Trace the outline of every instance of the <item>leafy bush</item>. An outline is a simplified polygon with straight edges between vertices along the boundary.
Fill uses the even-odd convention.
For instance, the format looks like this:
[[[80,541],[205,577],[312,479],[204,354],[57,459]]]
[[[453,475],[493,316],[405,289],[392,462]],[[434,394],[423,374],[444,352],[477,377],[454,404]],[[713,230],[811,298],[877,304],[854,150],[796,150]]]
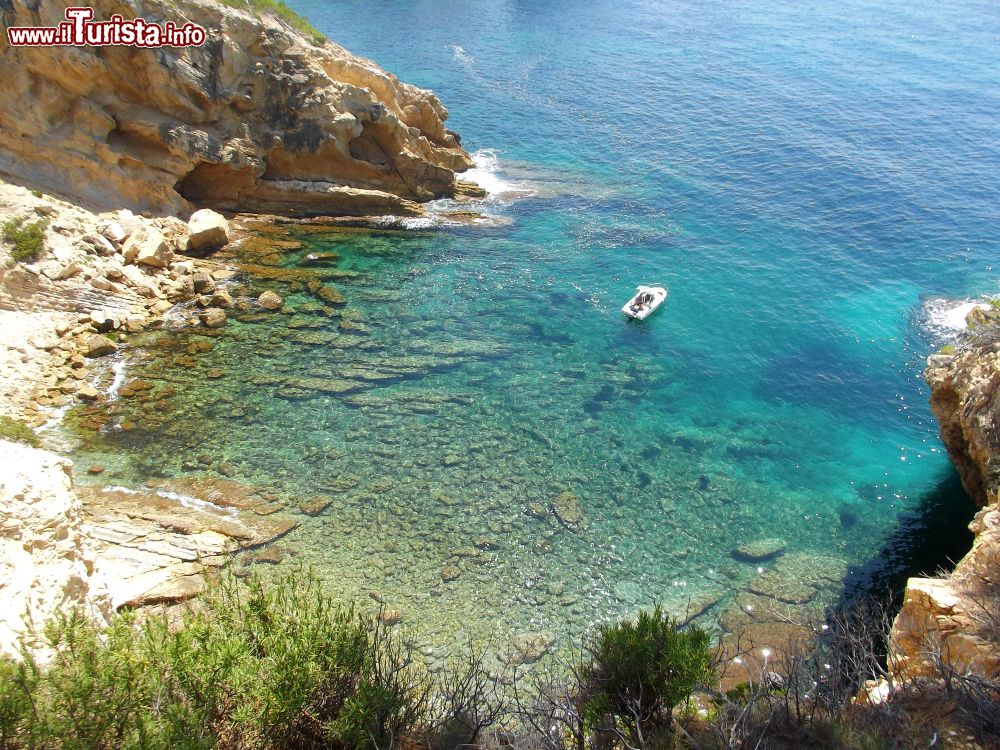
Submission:
[[[36,259],[43,252],[44,232],[47,225],[47,221],[41,220],[25,225],[24,219],[18,218],[9,220],[2,225],[3,239],[12,244],[11,257],[14,262],[30,262]]]
[[[249,11],[258,15],[262,13],[269,13],[288,23],[290,26],[311,38],[314,43],[322,44],[327,38],[320,32],[305,18],[293,10],[280,0],[221,0],[222,3],[228,6]]]
[[[0,415],[0,438],[12,441],[26,444],[32,447],[39,447],[39,440],[36,434],[24,423],[18,420],[8,416]]]
[[[58,617],[46,630],[47,641],[55,657],[43,670],[27,653],[22,664],[4,663],[0,668],[0,739],[5,749],[100,750],[113,748],[260,749],[389,747],[394,740],[415,730],[426,709],[428,686],[409,669],[408,651],[385,630],[330,602],[314,577],[289,576],[266,588],[257,578],[245,585],[227,577],[184,616],[183,628],[172,628],[164,616],[149,615],[141,621],[126,613],[102,629],[78,612]]]
[[[652,730],[669,728],[673,709],[689,698],[694,689],[710,681],[712,661],[709,635],[697,626],[683,630],[658,605],[652,612],[642,611],[636,619],[603,626],[588,648],[591,663],[582,670],[584,695],[584,716],[587,723],[597,731],[608,731],[620,736],[632,747],[643,745]],[[610,716],[614,724],[606,722]]]

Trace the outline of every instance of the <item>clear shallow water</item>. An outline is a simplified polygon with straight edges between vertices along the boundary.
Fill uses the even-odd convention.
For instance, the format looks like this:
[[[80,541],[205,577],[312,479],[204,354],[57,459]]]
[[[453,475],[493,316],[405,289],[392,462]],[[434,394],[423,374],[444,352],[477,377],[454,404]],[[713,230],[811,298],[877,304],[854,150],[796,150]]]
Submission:
[[[401,233],[346,232],[308,237],[308,249],[338,252],[337,268],[359,274],[331,281],[347,298],[346,311],[323,311],[312,296],[275,283],[296,314],[236,321],[193,364],[173,349],[137,339],[126,376],[178,391],[151,409],[123,398],[117,421],[138,415],[138,429],[87,438],[78,455],[109,464],[108,482],[128,484],[225,462],[238,479],[276,486],[290,497],[328,495],[334,504],[281,542],[329,579],[331,590],[349,597],[377,591],[430,640],[541,629],[574,636],[594,621],[658,600],[680,610],[692,599],[724,597],[704,618],[710,625],[760,573],[729,555],[738,543],[781,536],[795,564],[824,578],[813,604],[836,596],[841,577],[867,564],[899,522],[950,474],[920,378],[922,359],[948,335],[939,300],[996,292],[1000,200],[998,144],[1000,13],[988,3],[912,4],[898,8],[855,2],[803,4],[607,2],[563,3],[317,2],[291,3],[331,37],[410,81],[438,91],[468,149],[494,148],[503,180],[535,196],[502,195],[485,206],[509,225]],[[637,282],[669,284],[666,308],[643,325],[626,324],[618,310]],[[578,531],[524,513],[568,491],[578,496],[587,520]],[[305,251],[284,256],[285,267],[300,267]],[[443,566],[457,567],[458,579],[442,582]],[[250,280],[254,295],[270,284]],[[204,380],[211,366],[226,376]]]

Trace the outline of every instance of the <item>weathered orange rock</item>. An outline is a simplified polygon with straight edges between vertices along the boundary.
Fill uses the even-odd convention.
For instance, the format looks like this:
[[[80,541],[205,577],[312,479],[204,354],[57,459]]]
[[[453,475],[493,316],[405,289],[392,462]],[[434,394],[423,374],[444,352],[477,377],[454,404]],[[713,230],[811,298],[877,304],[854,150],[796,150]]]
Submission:
[[[244,9],[192,0],[137,0],[126,6],[112,0],[94,0],[95,20],[103,21],[118,13],[174,22],[179,28],[190,20],[207,28],[210,42],[200,47],[162,48],[153,53],[128,47],[7,48],[0,61],[5,96],[0,104],[0,147],[4,172],[33,180],[32,186],[105,209],[125,207],[159,213],[186,214],[196,207],[273,214],[328,215],[419,214],[421,201],[475,191],[468,185],[457,186],[455,172],[472,167],[471,159],[444,124],[448,112],[433,93],[403,83],[374,64],[330,42],[320,45],[269,14],[254,15]],[[15,26],[54,26],[65,20],[63,3],[16,3],[6,12],[5,23]],[[153,263],[163,263],[167,248],[142,256]],[[66,113],[72,113],[73,127],[66,127]]]

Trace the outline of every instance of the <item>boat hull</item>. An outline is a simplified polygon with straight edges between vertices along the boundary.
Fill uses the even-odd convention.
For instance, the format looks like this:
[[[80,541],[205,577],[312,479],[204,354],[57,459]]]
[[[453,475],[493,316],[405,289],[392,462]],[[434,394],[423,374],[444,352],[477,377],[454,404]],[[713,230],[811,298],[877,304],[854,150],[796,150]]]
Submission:
[[[668,293],[665,287],[640,286],[633,297],[621,308],[621,312],[628,317],[635,320],[644,320],[654,313],[666,299]],[[639,303],[641,297],[643,302]]]

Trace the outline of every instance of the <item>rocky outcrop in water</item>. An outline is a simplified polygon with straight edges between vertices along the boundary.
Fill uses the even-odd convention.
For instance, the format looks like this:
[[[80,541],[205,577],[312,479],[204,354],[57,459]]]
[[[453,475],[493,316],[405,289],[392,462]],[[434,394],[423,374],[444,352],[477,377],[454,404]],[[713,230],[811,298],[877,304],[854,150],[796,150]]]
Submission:
[[[898,672],[906,676],[935,675],[935,661],[941,661],[957,671],[994,679],[1000,676],[1000,651],[997,644],[1000,625],[1000,311],[979,308],[969,314],[970,329],[958,353],[933,355],[928,360],[925,376],[931,388],[931,408],[940,424],[942,439],[968,493],[983,507],[970,526],[976,537],[973,547],[946,579],[911,578],[907,585],[904,604],[894,624],[890,642]]]
[[[418,202],[468,192],[470,185],[456,182],[456,174],[473,164],[454,134],[443,126],[448,113],[434,93],[403,83],[374,64],[328,41],[321,45],[268,14],[258,16],[208,0],[94,0],[95,20],[107,20],[114,14],[164,23],[193,21],[207,28],[207,41],[201,47],[144,49],[132,47],[5,47],[0,53],[4,93],[0,106],[0,174],[101,210],[124,207],[166,214],[188,213],[194,207],[294,215],[413,215],[422,212]],[[55,26],[64,20],[65,1],[37,3],[18,1],[0,4],[2,26]]]

